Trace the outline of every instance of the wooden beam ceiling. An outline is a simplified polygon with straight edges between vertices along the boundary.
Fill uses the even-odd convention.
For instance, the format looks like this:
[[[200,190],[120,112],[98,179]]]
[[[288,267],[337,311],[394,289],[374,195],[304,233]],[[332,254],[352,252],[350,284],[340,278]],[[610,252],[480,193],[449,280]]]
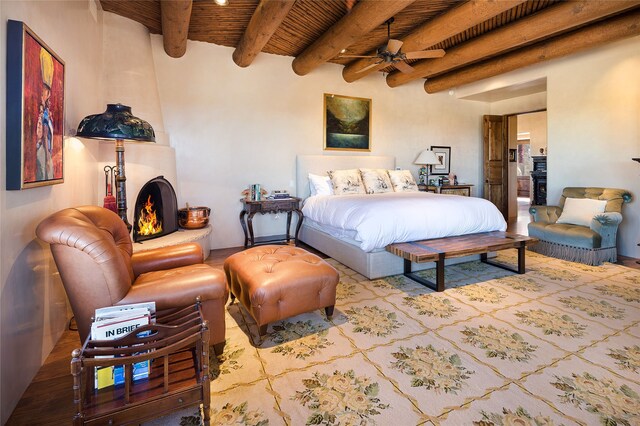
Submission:
[[[400,0],[390,1],[368,0],[360,0],[351,11],[338,22],[330,28],[317,40],[293,60],[292,67],[295,73],[299,75],[305,75],[320,65],[339,54],[341,50],[348,47],[409,5],[416,0]]]
[[[403,38],[402,52],[418,51],[429,48],[486,20],[516,6],[526,0],[471,0],[426,22],[417,29]],[[342,74],[346,82],[353,82],[373,72],[378,71],[388,66],[389,64],[383,63],[363,71],[365,67],[369,66],[370,62],[365,59],[359,59],[344,67]],[[377,51],[371,51],[368,55],[375,55]]]
[[[409,73],[392,72],[387,77],[387,84],[391,87],[396,87],[419,78],[434,76],[453,69],[530,44],[536,41],[546,38],[638,5],[640,1],[623,1],[607,0],[603,1],[583,0],[575,2],[562,2],[537,13],[495,30],[448,50],[445,57],[435,60],[425,60],[412,64],[415,72]]]
[[[249,66],[257,55],[264,47],[285,18],[294,4],[295,0],[262,0],[255,10],[242,38],[236,48],[232,56],[235,63],[239,66],[244,67]]]
[[[163,43],[165,52],[170,56],[174,58],[182,57],[186,51],[188,33],[192,7],[192,0],[174,0],[170,1],[165,1],[161,2],[161,17],[163,36]]]
[[[622,39],[640,35],[640,10],[636,10],[604,21],[602,21],[557,37],[485,62],[470,66],[426,81],[424,86],[426,93],[434,93],[495,76],[527,66],[572,54],[579,51],[596,47]]]
[[[389,86],[394,87],[419,78],[429,78],[424,89],[430,92],[467,83],[517,67],[517,63],[528,65],[554,57],[565,50],[554,47],[551,52],[545,43],[553,47],[570,31],[579,39],[579,34],[597,24],[605,28],[618,17],[628,15],[640,9],[640,0],[400,0],[396,1],[368,0],[295,0],[231,0],[228,6],[220,7],[211,0],[100,0],[103,9],[140,22],[152,33],[162,34],[166,53],[173,57],[183,56],[187,39],[207,42],[235,48],[233,59],[239,66],[249,66],[259,52],[289,56],[294,58],[292,66],[295,73],[303,76],[325,62],[344,65],[343,76],[349,83],[377,70],[389,74],[386,79]],[[394,18],[390,38],[403,41],[401,53],[428,49],[445,49],[446,55],[441,58],[420,60],[407,59],[406,63],[380,64],[365,72],[357,72],[371,63],[342,57],[339,52],[346,47],[350,56],[371,55],[388,41],[387,28],[383,23],[390,17]],[[597,42],[585,41],[585,46],[597,45]],[[579,43],[575,49],[588,48]]]

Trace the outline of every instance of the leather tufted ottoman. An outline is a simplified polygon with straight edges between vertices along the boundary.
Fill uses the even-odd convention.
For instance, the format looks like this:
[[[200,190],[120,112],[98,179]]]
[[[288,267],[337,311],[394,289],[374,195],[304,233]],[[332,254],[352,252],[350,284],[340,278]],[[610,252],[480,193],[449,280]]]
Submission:
[[[300,248],[280,245],[267,245],[251,248],[228,257],[223,264],[231,294],[232,304],[236,297],[256,321],[261,337],[266,334],[268,324],[289,317],[323,308],[328,318],[332,317],[336,295],[336,289],[339,279],[339,274],[333,267],[319,257]]]

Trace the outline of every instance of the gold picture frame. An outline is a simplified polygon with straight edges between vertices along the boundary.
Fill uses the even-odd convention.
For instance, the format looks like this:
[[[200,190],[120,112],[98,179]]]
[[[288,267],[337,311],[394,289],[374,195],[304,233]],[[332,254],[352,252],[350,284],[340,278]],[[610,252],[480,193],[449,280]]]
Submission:
[[[368,98],[363,98],[324,93],[324,150],[352,151],[367,152],[371,152],[371,114],[372,100]]]
[[[6,79],[7,83],[6,134],[6,190],[16,190],[63,183],[64,96],[65,88],[65,62],[22,21],[7,20],[7,68]]]

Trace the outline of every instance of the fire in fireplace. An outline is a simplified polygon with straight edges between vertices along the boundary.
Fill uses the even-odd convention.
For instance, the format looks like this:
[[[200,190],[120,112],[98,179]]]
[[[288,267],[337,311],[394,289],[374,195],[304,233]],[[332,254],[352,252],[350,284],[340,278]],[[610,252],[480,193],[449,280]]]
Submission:
[[[133,236],[133,240],[137,242],[155,238],[172,233],[178,229],[178,214],[176,194],[171,184],[162,176],[158,176],[145,184],[140,191],[136,200],[134,213]]]

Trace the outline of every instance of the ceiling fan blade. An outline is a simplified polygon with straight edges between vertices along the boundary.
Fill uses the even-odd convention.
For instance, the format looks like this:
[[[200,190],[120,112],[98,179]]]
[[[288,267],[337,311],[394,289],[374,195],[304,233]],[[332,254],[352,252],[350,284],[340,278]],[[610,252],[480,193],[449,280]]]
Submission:
[[[380,61],[373,63],[355,72],[357,73],[361,73],[377,66],[383,62],[384,61]]]
[[[338,58],[369,58],[371,59],[376,58],[379,56],[373,55],[339,55]]]
[[[396,54],[400,49],[403,43],[401,40],[391,39],[389,39],[387,45],[387,51],[391,53],[392,54]]]
[[[416,70],[415,69],[406,63],[402,61],[397,61],[399,62],[395,62],[394,65],[398,70],[404,73],[411,73]]]
[[[409,52],[405,53],[406,59],[421,59],[436,58],[440,58],[445,55],[445,51],[442,49],[435,49],[433,50],[428,50]]]

